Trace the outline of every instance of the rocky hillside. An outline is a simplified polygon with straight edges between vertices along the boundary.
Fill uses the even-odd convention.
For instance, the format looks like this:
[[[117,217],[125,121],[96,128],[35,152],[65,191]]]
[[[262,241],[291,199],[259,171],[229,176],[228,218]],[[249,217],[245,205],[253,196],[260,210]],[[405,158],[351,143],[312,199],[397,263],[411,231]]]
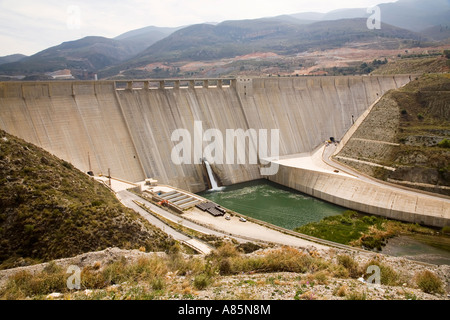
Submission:
[[[406,186],[443,194],[450,195],[450,92],[450,74],[428,74],[418,78],[402,89],[390,92],[379,102],[342,151],[337,157],[338,160],[362,172],[387,181],[401,184]]]
[[[148,250],[165,250],[173,244],[162,232],[140,219],[135,212],[124,207],[108,189],[76,169],[72,165],[53,156],[42,149],[14,137],[0,130],[0,269],[71,256],[92,251],[101,250],[113,246],[128,249],[144,247]]]

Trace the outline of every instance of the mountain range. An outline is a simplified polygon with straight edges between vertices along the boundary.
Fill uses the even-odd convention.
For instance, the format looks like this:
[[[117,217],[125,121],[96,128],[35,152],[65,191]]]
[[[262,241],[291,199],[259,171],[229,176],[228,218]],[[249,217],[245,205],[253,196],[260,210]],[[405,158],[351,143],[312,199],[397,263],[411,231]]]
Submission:
[[[93,73],[98,73],[102,79],[119,75],[144,77],[149,74],[147,68],[159,70],[159,64],[187,61],[212,61],[260,52],[268,52],[286,56],[298,54],[310,50],[323,50],[346,47],[352,44],[370,43],[372,47],[382,49],[405,48],[444,41],[450,38],[450,0],[400,0],[394,3],[379,4],[382,24],[380,31],[367,28],[367,18],[373,13],[365,9],[354,8],[337,10],[327,13],[302,13],[250,20],[225,21],[217,24],[207,23],[174,28],[161,28],[152,26],[127,32],[113,39],[93,36],[74,41],[66,42],[28,57],[17,55],[0,58],[0,75],[23,76],[43,75],[60,70],[68,69],[76,79],[91,78]]]

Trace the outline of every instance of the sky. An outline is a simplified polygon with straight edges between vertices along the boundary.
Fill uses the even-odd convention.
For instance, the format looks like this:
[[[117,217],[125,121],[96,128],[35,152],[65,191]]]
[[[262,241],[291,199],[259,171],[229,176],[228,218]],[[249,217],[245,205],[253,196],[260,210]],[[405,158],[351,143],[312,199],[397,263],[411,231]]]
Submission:
[[[61,44],[62,42],[75,40],[88,36],[102,36],[112,38],[128,31],[148,26],[169,27],[175,27],[208,22],[221,22],[227,20],[251,19],[304,12],[327,12],[338,9],[347,8],[369,8],[381,3],[393,2],[397,0],[343,0],[339,1],[321,0],[174,0],[42,0],[0,0],[0,56],[18,53],[31,55],[50,47]]]

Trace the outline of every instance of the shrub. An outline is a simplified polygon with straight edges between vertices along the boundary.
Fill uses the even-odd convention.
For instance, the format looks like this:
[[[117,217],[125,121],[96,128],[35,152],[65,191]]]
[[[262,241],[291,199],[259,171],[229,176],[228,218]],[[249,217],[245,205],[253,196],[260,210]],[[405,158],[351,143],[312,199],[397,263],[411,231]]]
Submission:
[[[99,272],[92,267],[88,266],[83,269],[81,273],[81,287],[84,289],[101,289],[105,288],[108,284],[103,274],[104,273]]]
[[[233,273],[231,264],[230,259],[226,258],[228,259],[224,259],[219,262],[219,271],[221,275],[229,275]]]
[[[241,254],[236,247],[232,244],[228,242],[225,242],[225,243],[212,253],[212,256],[218,259],[229,258],[236,257],[240,255]]]
[[[242,251],[246,254],[248,254],[258,250],[262,248],[258,245],[250,242],[246,242],[248,243],[240,244],[238,247],[238,249]]]
[[[169,269],[173,271],[177,271],[177,274],[182,276],[188,273],[193,274],[198,274],[202,273],[205,269],[205,261],[202,259],[194,258],[188,259],[184,259],[180,253],[176,254],[169,255],[167,263]]]
[[[450,148],[450,141],[449,139],[445,139],[439,143],[438,146],[438,147],[443,148]]]
[[[125,258],[123,257],[119,260],[107,265],[103,270],[102,272],[105,279],[109,284],[119,284],[125,281],[126,281],[125,271],[127,266],[127,262]]]
[[[67,169],[72,170],[74,167],[68,162],[63,160],[62,162],[62,166],[63,166]]]
[[[450,234],[450,226],[446,226],[442,228],[441,232],[446,234]]]
[[[63,292],[67,291],[66,276],[63,270],[54,264],[51,264],[42,271],[34,275],[25,271],[18,272],[9,279],[4,289],[0,292],[0,296],[4,299],[10,300],[23,299],[30,297],[49,294],[55,292]]]
[[[444,50],[444,54],[447,59],[450,59],[450,50]]]
[[[166,284],[164,279],[160,277],[156,277],[152,282],[152,289],[157,291],[162,290],[163,290]]]
[[[320,285],[324,285],[328,284],[328,282],[330,274],[329,272],[325,270],[322,270],[308,276],[307,278],[312,282],[316,282]]]
[[[338,296],[339,297],[344,297],[348,294],[348,290],[349,290],[348,286],[344,284],[345,285],[343,285],[336,289],[334,294]]]
[[[441,280],[433,273],[427,270],[421,272],[416,275],[415,280],[417,285],[423,292],[433,294],[433,293],[442,294],[444,293],[443,284]]]
[[[340,255],[337,257],[338,265],[342,266],[348,271],[348,275],[352,278],[358,278],[360,274],[359,266],[358,264],[351,256],[347,255]]]
[[[393,269],[389,266],[384,264],[378,260],[374,259],[371,260],[371,261],[367,263],[364,267],[364,271],[366,271],[369,267],[370,266],[377,266],[380,268],[381,278],[381,284],[385,285],[394,286],[398,285],[402,282],[400,278],[400,275]]]
[[[194,279],[194,283],[193,281],[194,288],[198,289],[199,290],[203,290],[207,288],[211,283],[211,279],[208,275],[204,274],[199,274],[201,275],[197,275]]]
[[[367,298],[367,296],[365,292],[361,292],[353,291],[347,295],[346,298],[348,300],[366,300]]]

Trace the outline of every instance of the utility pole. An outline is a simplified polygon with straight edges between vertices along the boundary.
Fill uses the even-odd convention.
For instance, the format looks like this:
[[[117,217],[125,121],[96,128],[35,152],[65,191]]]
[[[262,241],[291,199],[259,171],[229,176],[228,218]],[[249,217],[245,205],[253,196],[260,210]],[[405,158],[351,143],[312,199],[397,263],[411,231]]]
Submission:
[[[111,170],[112,169],[108,168],[108,172],[109,184],[110,188],[112,186],[111,179]]]

